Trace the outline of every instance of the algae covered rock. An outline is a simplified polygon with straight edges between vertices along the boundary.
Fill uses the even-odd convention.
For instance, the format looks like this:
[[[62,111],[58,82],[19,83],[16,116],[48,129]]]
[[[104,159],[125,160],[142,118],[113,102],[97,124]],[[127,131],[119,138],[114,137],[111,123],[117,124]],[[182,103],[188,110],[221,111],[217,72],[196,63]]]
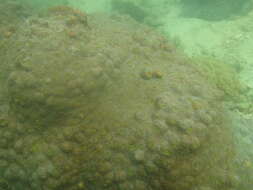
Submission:
[[[182,8],[182,16],[189,17],[197,18],[212,21],[216,21],[221,20],[232,19],[233,17],[246,15],[252,10],[253,4],[251,0],[243,0],[239,1],[235,0],[180,0]]]
[[[80,189],[95,190],[160,190],[194,190],[198,189],[229,190],[234,187],[234,177],[231,165],[233,157],[233,147],[227,119],[220,98],[222,93],[204,77],[198,71],[184,56],[179,53],[161,36],[151,29],[119,16],[89,15],[70,8],[61,6],[50,9],[47,15],[30,18],[9,40],[7,46],[8,50],[1,69],[6,72],[6,86],[8,90],[9,112],[4,118],[5,125],[0,127],[0,161],[1,165],[0,174],[3,184],[15,189],[48,190],[76,190]],[[143,73],[150,78],[148,80],[143,77]]]
[[[110,0],[111,10],[120,14],[127,15],[131,17],[137,21],[152,26],[157,27],[162,25],[163,23],[164,22],[160,19],[162,18],[170,12],[175,3],[175,0],[158,0],[154,1],[150,0],[122,0],[120,1],[116,0]]]

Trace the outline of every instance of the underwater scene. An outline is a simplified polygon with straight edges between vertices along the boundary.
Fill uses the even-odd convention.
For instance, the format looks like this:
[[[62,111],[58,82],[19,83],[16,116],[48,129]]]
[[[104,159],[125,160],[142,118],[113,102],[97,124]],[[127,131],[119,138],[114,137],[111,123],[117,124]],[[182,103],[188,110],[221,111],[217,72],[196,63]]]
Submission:
[[[56,0],[0,0],[0,190],[253,190],[253,0]]]

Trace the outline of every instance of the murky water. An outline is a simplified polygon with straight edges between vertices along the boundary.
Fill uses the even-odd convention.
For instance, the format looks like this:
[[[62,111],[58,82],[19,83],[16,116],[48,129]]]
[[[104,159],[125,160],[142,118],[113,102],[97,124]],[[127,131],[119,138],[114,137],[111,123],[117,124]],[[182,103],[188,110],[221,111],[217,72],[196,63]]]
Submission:
[[[200,0],[102,0],[98,1],[84,0],[56,0],[52,1],[30,0],[0,0],[0,190],[187,190],[249,190],[253,188],[253,102],[253,55],[252,51],[253,23],[253,0],[236,1]]]

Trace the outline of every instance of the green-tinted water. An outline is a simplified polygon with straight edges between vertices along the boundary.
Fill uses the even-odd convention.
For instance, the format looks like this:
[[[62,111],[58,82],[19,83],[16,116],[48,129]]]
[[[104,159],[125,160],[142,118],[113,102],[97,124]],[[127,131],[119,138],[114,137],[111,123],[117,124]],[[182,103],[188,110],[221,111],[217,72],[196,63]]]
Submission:
[[[143,0],[47,0],[0,0],[0,190],[236,190],[251,190],[253,186],[253,64],[252,41],[253,33],[253,0],[247,0]]]

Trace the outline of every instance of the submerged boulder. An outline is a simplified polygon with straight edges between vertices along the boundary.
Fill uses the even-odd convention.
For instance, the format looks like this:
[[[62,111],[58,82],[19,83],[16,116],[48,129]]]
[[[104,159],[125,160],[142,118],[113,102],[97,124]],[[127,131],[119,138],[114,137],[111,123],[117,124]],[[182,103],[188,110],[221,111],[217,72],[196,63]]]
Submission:
[[[230,162],[233,158],[233,146],[227,117],[220,98],[223,94],[192,64],[165,39],[150,28],[138,24],[128,18],[117,16],[91,15],[66,7],[52,7],[47,14],[28,19],[9,40],[7,46],[8,50],[1,68],[5,73],[5,79],[1,82],[7,89],[9,112],[1,117],[0,130],[0,177],[4,185],[16,190],[22,189],[39,190],[76,190],[80,189],[95,190],[107,189],[112,190],[175,190],[231,190],[234,186],[234,177]]]

